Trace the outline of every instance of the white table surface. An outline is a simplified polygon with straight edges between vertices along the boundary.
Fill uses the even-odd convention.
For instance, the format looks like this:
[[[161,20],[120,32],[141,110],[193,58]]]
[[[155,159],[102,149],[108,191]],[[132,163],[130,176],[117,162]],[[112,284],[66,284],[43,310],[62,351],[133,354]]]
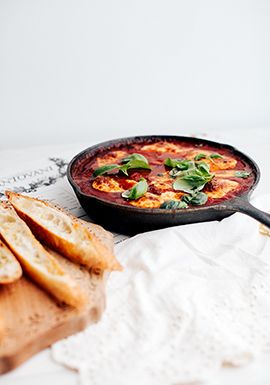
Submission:
[[[76,372],[63,367],[53,362],[50,356],[50,350],[46,349],[32,358],[15,370],[5,375],[0,376],[0,385],[32,385],[36,384],[43,385],[50,383],[54,384],[59,383],[67,385],[73,385],[78,384],[78,378]],[[230,143],[248,154],[257,161],[262,173],[261,180],[254,193],[254,196],[270,192],[269,164],[270,148],[270,129],[249,129],[251,130],[230,131],[219,133],[209,129],[207,133],[199,133],[206,135],[206,138]],[[84,148],[85,148],[93,143],[76,143],[58,146],[51,146],[12,150],[7,149],[0,152],[1,173],[0,178],[4,176],[11,175],[23,167],[27,162],[31,162],[45,155],[54,152],[58,154],[74,154]],[[229,385],[234,384],[257,385],[270,385],[270,354],[266,354],[251,362],[248,366],[241,368],[224,368],[219,373],[208,385]],[[114,137],[120,136],[120,133]]]

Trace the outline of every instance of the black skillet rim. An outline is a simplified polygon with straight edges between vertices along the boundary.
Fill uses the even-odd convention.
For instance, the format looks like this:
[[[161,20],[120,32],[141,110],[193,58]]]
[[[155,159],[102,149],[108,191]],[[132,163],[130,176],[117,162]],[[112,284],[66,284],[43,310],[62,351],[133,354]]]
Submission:
[[[143,136],[124,137],[98,143],[83,150],[74,156],[69,163],[67,169],[67,177],[69,182],[78,195],[90,198],[100,202],[105,205],[117,208],[123,208],[127,211],[135,213],[148,214],[158,214],[171,215],[172,213],[185,211],[190,213],[195,212],[201,212],[205,210],[214,209],[218,210],[222,207],[226,208],[226,204],[227,202],[231,204],[236,197],[244,197],[247,199],[256,187],[260,179],[260,171],[256,162],[250,157],[229,144],[217,142],[202,138],[185,136],[167,135],[141,135]],[[103,199],[90,194],[83,193],[72,177],[71,172],[73,166],[80,158],[85,156],[87,153],[94,152],[102,148],[106,149],[116,145],[127,144],[137,142],[142,142],[147,140],[174,140],[188,142],[197,142],[215,147],[228,149],[247,162],[254,172],[255,178],[253,183],[249,189],[238,195],[234,198],[226,200],[223,202],[207,206],[189,207],[185,209],[180,209],[140,208],[132,206],[128,206]]]

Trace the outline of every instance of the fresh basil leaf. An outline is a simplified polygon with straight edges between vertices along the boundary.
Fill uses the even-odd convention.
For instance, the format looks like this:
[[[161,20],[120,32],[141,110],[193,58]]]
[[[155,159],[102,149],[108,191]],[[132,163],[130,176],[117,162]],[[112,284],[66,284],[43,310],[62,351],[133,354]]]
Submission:
[[[131,169],[139,168],[146,169],[151,169],[148,163],[147,159],[139,154],[133,154],[129,157],[130,159],[125,164],[121,165],[122,166],[116,164],[106,165],[102,166],[94,171],[93,176],[96,177],[100,175],[102,175],[114,169],[118,169],[118,170],[123,172],[127,177],[128,175],[128,170]]]
[[[192,173],[187,173],[181,176],[181,178],[189,182],[193,187],[197,187],[197,185],[205,184],[208,179],[206,176],[201,173],[197,171],[196,171]]]
[[[128,176],[128,170],[131,169],[137,168],[148,169],[148,170],[151,169],[149,165],[148,161],[143,155],[139,154],[131,154],[122,160],[122,163],[125,163],[121,166],[119,166],[119,170],[123,172],[124,174]]]
[[[143,178],[141,178],[137,184],[130,189],[125,191],[122,193],[122,197],[131,200],[136,200],[143,196],[147,191],[148,187],[147,181]]]
[[[144,156],[140,154],[135,153],[133,154],[132,154],[122,159],[121,163],[125,163],[135,160],[139,160],[145,162],[147,164],[148,164],[148,160]]]
[[[129,167],[128,164],[128,163],[121,166],[119,166],[119,171],[122,171],[126,176],[130,176],[128,175],[128,171]]]
[[[206,183],[208,183],[215,175],[209,172],[209,166],[204,162],[200,162],[196,163],[196,167],[193,169],[182,171],[181,173],[176,179],[173,185],[173,189],[183,191],[189,193],[194,193],[199,191],[203,189]]]
[[[131,160],[127,163],[119,167],[119,170],[122,171],[127,174],[127,170],[132,169],[138,168],[147,169],[151,169],[148,163],[147,163],[142,160],[138,160],[134,159],[135,160]]]
[[[183,160],[183,161],[177,164],[176,167],[177,168],[180,170],[191,170],[196,168],[194,167],[196,167],[194,162],[189,160]]]
[[[178,159],[166,158],[165,162],[164,160],[164,165],[166,165],[168,167],[175,168],[177,164],[178,164],[183,161],[182,159]]]
[[[202,173],[206,175],[208,175],[210,171],[210,168],[208,164],[204,162],[200,162],[196,164],[197,169]]]
[[[206,203],[208,199],[207,193],[206,195],[204,192],[199,192],[193,196],[190,201],[190,204],[195,205],[202,205]]]
[[[244,171],[236,171],[235,173],[235,177],[247,179],[245,178],[248,178],[250,174],[250,172]]]
[[[224,157],[220,154],[218,153],[212,153],[212,155],[211,153],[209,157],[213,159],[222,158]]]
[[[131,160],[127,163],[125,164],[128,165],[128,166],[129,169],[134,168],[139,168],[150,169],[150,167],[148,163],[149,162],[146,162],[142,160],[136,159],[132,159],[134,160]]]
[[[178,201],[168,200],[170,201],[165,201],[165,202],[161,204],[160,208],[163,209],[176,209],[187,208],[188,206],[185,202],[181,200],[182,201]]]
[[[182,195],[181,201],[186,202],[184,203],[189,204],[192,198],[192,195],[184,195],[183,197]]]
[[[173,177],[180,176],[182,175],[187,171],[195,170],[196,169],[196,165],[194,161],[186,160],[181,160],[183,161],[178,161],[175,163],[175,167],[168,173]],[[169,157],[168,159],[170,159]]]
[[[104,174],[108,172],[109,171],[116,169],[117,169],[121,166],[119,166],[115,164],[110,164],[112,165],[105,165],[98,168],[94,171],[93,176],[96,177]]]
[[[174,168],[170,170],[169,175],[173,177],[174,179],[177,175],[178,176],[182,174],[182,171],[177,168]]]
[[[182,159],[177,159],[167,158],[164,162],[165,165],[172,168],[176,168],[179,170],[186,170],[195,168],[195,166],[194,162],[186,159],[180,160]]]
[[[207,157],[204,153],[200,153],[198,154],[194,157],[195,162],[196,161],[198,161]]]
[[[196,184],[189,180],[183,179],[185,178],[178,177],[173,184],[173,186],[174,190],[181,191],[189,193],[193,193],[193,192],[203,188],[204,186],[204,184],[200,184],[200,186],[197,182]]]
[[[198,205],[202,205],[206,203],[208,199],[208,195],[202,192],[197,192],[197,193],[190,195],[184,195],[181,200],[187,204]]]

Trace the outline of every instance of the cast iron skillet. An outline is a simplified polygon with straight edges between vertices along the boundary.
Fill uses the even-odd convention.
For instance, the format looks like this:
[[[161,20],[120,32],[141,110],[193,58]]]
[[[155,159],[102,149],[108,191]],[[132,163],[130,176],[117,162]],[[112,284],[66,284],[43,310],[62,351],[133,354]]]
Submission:
[[[198,138],[179,136],[138,136],[118,139],[101,143],[86,149],[75,156],[68,165],[67,176],[81,205],[93,220],[103,225],[108,229],[125,234],[134,234],[145,231],[178,225],[215,220],[220,220],[236,212],[241,212],[254,218],[270,228],[270,215],[256,208],[249,203],[249,197],[256,186],[260,178],[260,172],[258,166],[251,158],[229,145]],[[72,172],[74,165],[86,158],[91,159],[106,150],[120,146],[135,143],[158,141],[159,140],[173,140],[180,141],[192,144],[198,144],[214,146],[217,149],[227,149],[231,151],[250,166],[254,175],[254,181],[250,188],[240,195],[233,198],[214,205],[194,207],[180,210],[164,209],[146,209],[123,205],[101,199],[91,195],[87,195],[83,193],[73,179]]]

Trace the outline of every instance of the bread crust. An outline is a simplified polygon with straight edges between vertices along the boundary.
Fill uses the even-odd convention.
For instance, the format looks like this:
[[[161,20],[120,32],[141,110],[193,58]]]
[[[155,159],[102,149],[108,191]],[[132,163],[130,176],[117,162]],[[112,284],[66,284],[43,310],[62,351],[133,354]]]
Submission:
[[[9,284],[16,281],[17,280],[22,276],[22,270],[20,265],[16,258],[7,246],[0,240],[0,284],[2,285]]]
[[[72,261],[90,268],[104,270],[122,270],[121,266],[110,249],[103,244],[94,233],[89,230],[89,227],[63,210],[52,204],[38,199],[7,191],[6,194],[9,201],[15,209],[20,217],[26,222],[35,235],[39,240],[68,258]]]
[[[35,282],[60,301],[75,307],[83,307],[87,302],[87,297],[81,288],[62,268],[58,262],[40,243],[34,236],[29,228],[26,224],[17,214],[11,205],[0,202],[0,233],[5,242],[19,261],[23,269]]]

